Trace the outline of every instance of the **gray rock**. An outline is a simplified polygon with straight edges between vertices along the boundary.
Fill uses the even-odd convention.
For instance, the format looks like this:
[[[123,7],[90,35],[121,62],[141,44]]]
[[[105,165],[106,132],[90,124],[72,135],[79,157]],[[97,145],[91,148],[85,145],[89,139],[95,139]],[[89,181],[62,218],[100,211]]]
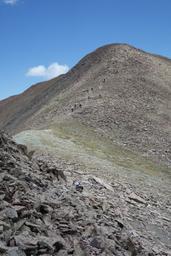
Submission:
[[[68,254],[66,250],[60,250],[57,254],[57,256],[68,256]],[[81,256],[80,254],[79,256]]]
[[[146,204],[146,201],[144,199],[137,195],[133,192],[128,196],[129,198],[130,199],[138,203],[145,204]]]
[[[26,256],[25,252],[17,247],[13,248],[12,248],[8,250],[8,252],[7,256]]]
[[[4,253],[7,252],[8,249],[3,242],[0,241],[0,253]]]
[[[13,220],[14,221],[18,219],[18,214],[16,210],[14,209],[16,208],[9,207],[5,209],[5,213],[7,217],[8,218]]]

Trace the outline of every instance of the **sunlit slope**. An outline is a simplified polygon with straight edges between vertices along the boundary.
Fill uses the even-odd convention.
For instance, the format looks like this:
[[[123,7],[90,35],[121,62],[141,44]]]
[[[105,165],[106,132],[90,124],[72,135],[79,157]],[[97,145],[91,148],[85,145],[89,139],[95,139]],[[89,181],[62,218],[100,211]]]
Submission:
[[[33,86],[22,94],[0,102],[0,128],[13,134],[16,134],[25,130],[46,130],[50,127],[56,127],[59,131],[59,123],[70,124],[70,121],[74,125],[80,124],[91,130],[92,129],[98,134],[100,139],[104,138],[110,141],[109,145],[118,145],[123,148],[148,157],[159,163],[171,164],[171,93],[171,60],[166,58],[147,53],[128,45],[122,44],[113,44],[102,47],[87,55],[73,68],[66,74],[43,83]],[[106,151],[110,150],[108,146]]]
[[[98,131],[93,128],[88,127],[78,122],[69,121],[65,121],[65,122],[54,124],[45,130],[30,130],[24,131],[20,133],[15,136],[15,140],[19,143],[26,144],[30,149],[34,149],[45,152],[46,151],[66,159],[66,161],[73,160],[81,164],[89,169],[97,168],[110,170],[114,169],[125,170],[129,173],[134,172],[142,173],[157,176],[164,172],[164,173],[169,174],[170,170],[167,166],[156,164],[145,157],[141,154],[127,149],[127,148],[115,143],[114,142],[98,133]]]

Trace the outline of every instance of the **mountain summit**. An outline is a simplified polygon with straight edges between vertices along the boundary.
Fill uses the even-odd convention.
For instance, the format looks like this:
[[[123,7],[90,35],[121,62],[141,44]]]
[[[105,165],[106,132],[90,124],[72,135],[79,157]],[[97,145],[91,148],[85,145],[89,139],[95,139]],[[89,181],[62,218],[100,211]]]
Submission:
[[[170,255],[170,232],[171,158],[171,113],[170,109],[171,89],[171,60],[160,56],[150,54],[125,44],[114,44],[102,47],[86,56],[73,68],[66,74],[45,82],[34,85],[21,94],[7,99],[0,102],[0,129],[4,129],[13,135],[13,139],[3,132],[0,132],[0,195],[1,206],[0,213],[0,231],[1,235],[0,250],[4,255],[71,255],[76,256],[87,255],[133,255],[142,256],[153,255],[157,256]]]
[[[40,83],[31,87],[20,95],[14,96],[0,102],[0,128],[5,130],[13,134],[28,130],[34,130],[57,129],[62,126],[81,134],[85,127],[91,129],[102,138],[109,140],[115,144],[151,157],[156,160],[161,160],[169,164],[171,160],[170,144],[171,132],[171,104],[171,60],[164,57],[147,53],[126,44],[111,44],[98,49],[84,57],[81,61],[66,74],[53,79],[49,81]]]

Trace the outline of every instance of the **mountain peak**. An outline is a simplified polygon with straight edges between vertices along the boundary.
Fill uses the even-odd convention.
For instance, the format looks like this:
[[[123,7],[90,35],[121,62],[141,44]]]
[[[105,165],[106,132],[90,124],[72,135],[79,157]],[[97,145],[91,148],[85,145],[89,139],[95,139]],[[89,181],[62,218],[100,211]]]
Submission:
[[[35,86],[20,95],[4,101],[0,103],[1,108],[0,117],[0,127],[12,133],[30,129],[44,129],[57,124],[64,120],[70,122],[72,119],[75,122],[90,126],[121,145],[126,145],[133,150],[137,150],[152,156],[154,158],[169,162],[170,155],[168,135],[170,134],[171,117],[169,109],[171,94],[171,61],[163,57],[147,53],[127,44],[110,44],[99,48],[86,56],[74,67],[66,74]],[[152,151],[155,147],[155,153]]]

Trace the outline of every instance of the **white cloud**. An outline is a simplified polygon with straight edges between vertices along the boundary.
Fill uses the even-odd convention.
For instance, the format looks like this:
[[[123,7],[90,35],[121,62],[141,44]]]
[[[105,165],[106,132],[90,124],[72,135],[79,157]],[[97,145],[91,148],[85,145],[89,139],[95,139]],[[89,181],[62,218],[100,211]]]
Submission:
[[[47,67],[46,67],[43,65],[41,65],[30,68],[26,74],[27,76],[38,77],[42,77],[46,79],[50,79],[58,76],[62,74],[64,74],[68,72],[69,68],[67,65],[61,65],[56,62],[54,63],[53,63]]]
[[[19,1],[17,0],[3,0],[3,1],[5,4],[14,5]]]
[[[28,76],[45,76],[46,70],[45,66],[41,65],[38,66],[34,67],[33,67],[28,70],[27,75]]]

